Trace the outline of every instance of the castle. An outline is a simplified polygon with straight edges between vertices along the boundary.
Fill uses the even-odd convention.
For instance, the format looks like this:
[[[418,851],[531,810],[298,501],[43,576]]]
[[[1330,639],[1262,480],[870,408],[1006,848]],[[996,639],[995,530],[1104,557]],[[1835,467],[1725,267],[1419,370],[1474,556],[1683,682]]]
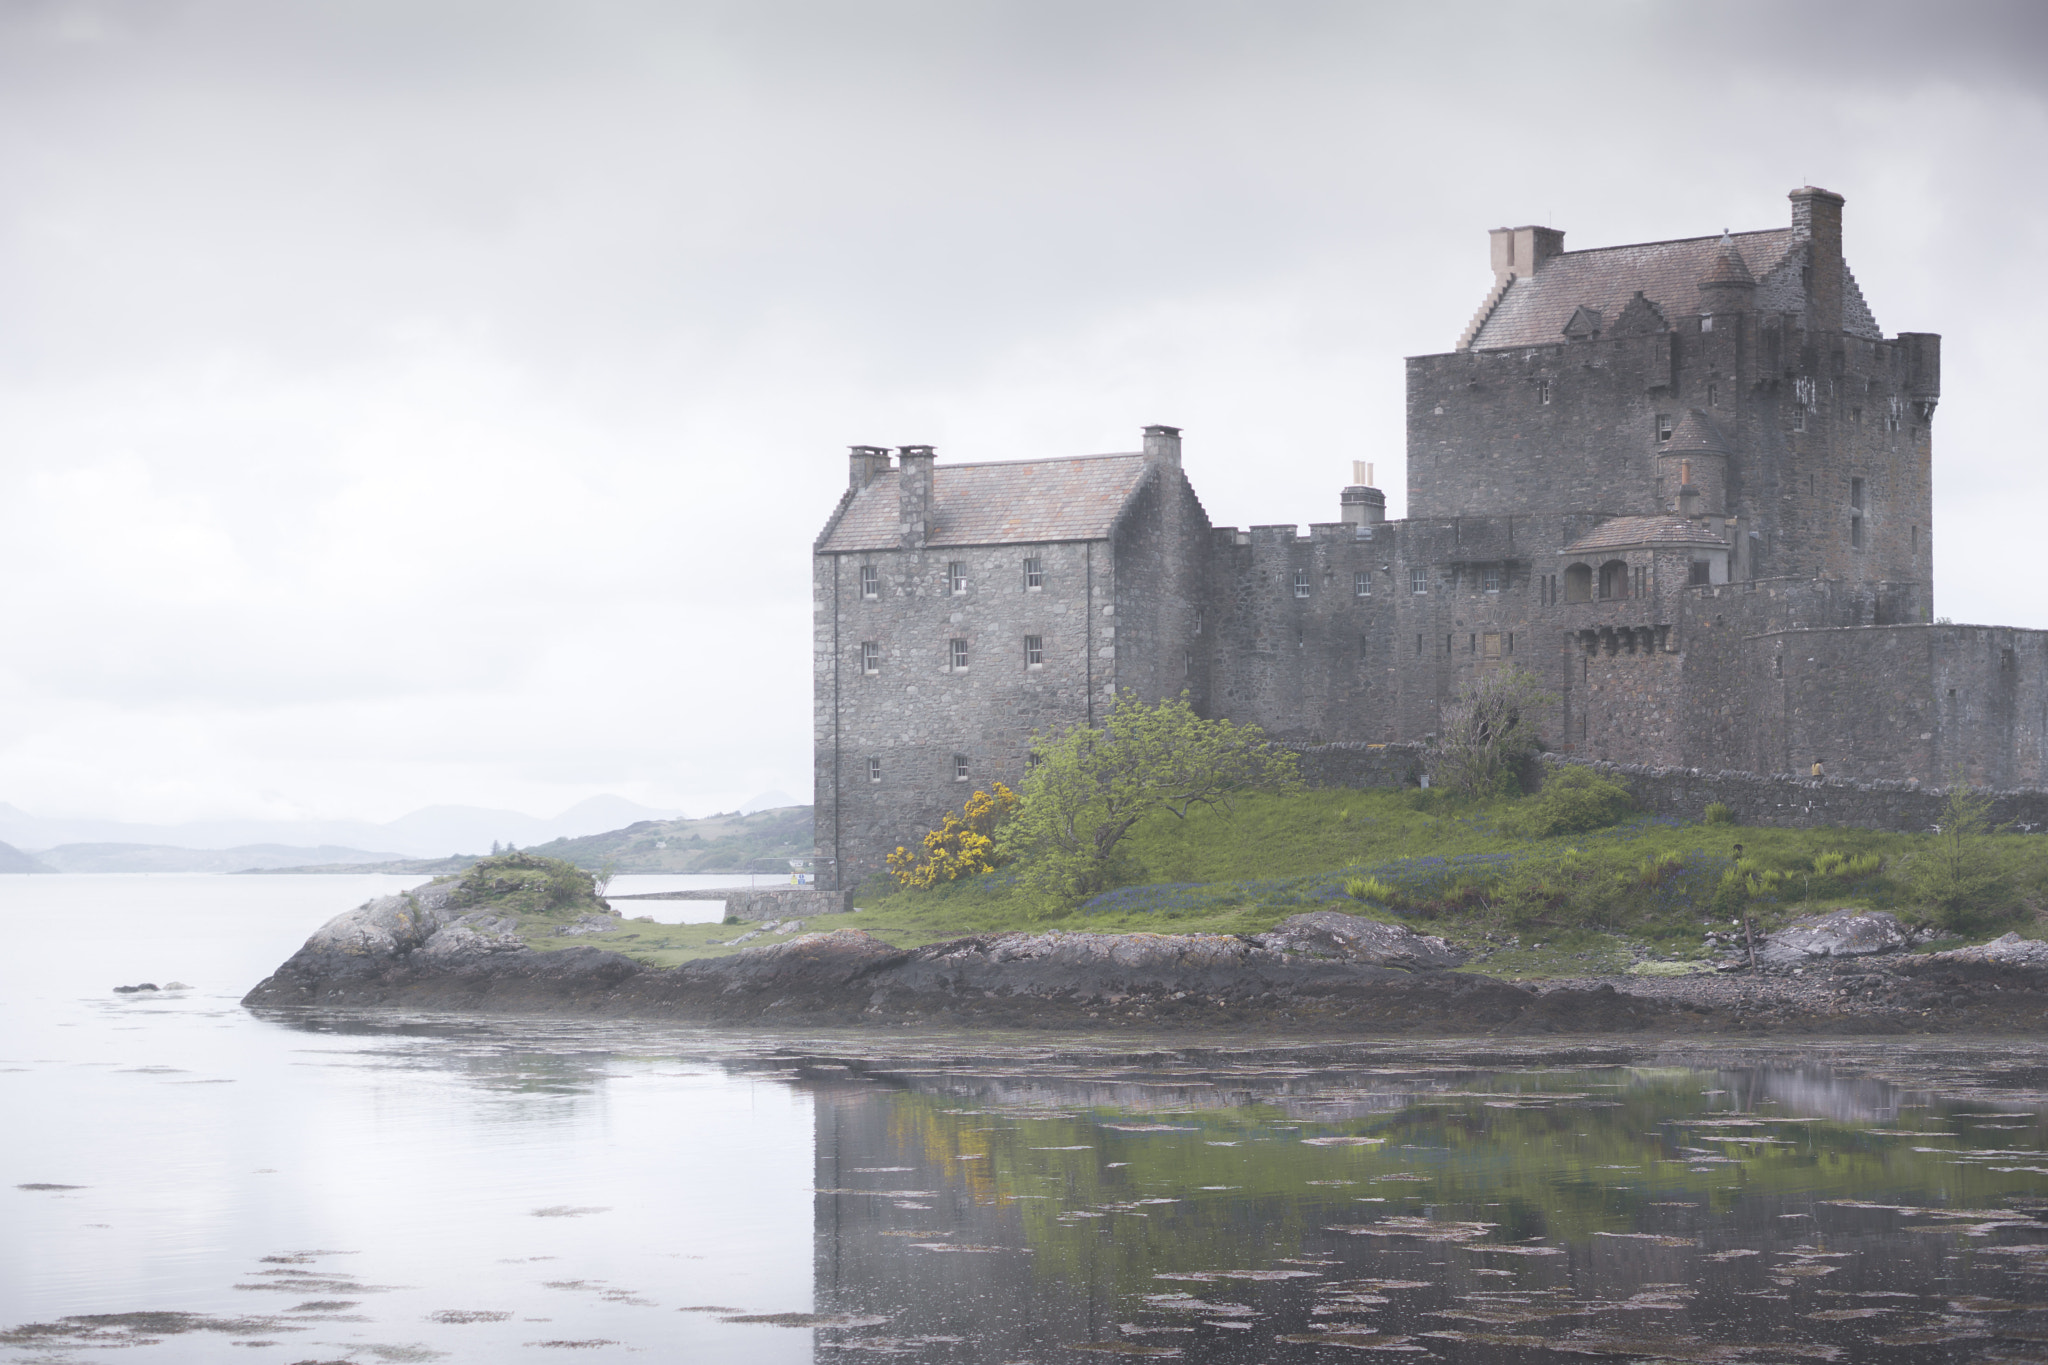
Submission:
[[[1782,774],[1822,762],[1830,776],[2040,786],[2048,773],[2048,634],[1932,623],[1931,425],[1939,394],[1939,336],[1881,331],[1842,253],[1842,196],[1809,186],[1792,192],[1789,227],[1571,252],[1551,227],[1493,230],[1493,285],[1452,352],[1407,360],[1407,520],[1386,521],[1383,493],[1358,476],[1329,524],[1213,527],[1182,466],[1179,430],[1147,426],[1139,452],[1004,463],[937,465],[932,447],[852,447],[849,487],[814,546],[816,841],[830,878],[850,887],[981,785],[1022,780],[1030,736],[1097,720],[1120,691],[1152,699],[1186,692],[1202,714],[1258,723],[1277,738],[1314,742],[1423,740],[1437,732],[1440,710],[1482,671],[1512,665],[1533,672],[1559,700],[1540,728],[1552,749],[1614,761]]]

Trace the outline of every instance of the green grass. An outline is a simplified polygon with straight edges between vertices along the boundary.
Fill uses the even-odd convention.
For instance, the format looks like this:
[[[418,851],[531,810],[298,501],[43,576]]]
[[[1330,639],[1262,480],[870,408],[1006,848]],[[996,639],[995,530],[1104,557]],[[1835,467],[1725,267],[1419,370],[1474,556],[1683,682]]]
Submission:
[[[905,891],[883,878],[862,888],[851,923],[902,947],[967,934],[1019,929],[1100,932],[1253,933],[1309,909],[1329,908],[1400,923],[1445,937],[1483,957],[1471,969],[1524,978],[1617,973],[1638,966],[1652,975],[1720,956],[1746,908],[1759,935],[1803,914],[1846,907],[1888,910],[1913,923],[1925,918],[1909,882],[1910,862],[1928,848],[1930,836],[1846,828],[1774,829],[1636,816],[1602,829],[1542,838],[1521,832],[1546,823],[1542,796],[1462,804],[1438,792],[1326,790],[1243,799],[1233,816],[1199,810],[1187,821],[1155,814],[1128,836],[1138,873],[1133,884],[1064,914],[1046,914],[1003,871],[927,891]],[[2035,934],[2033,907],[2048,902],[2048,840],[2002,834],[1984,844],[1983,856],[2006,873],[2006,894],[1979,909],[1967,938],[2011,930]],[[1360,902],[1342,894],[1346,881],[1368,876],[1399,891],[1393,903]],[[1745,879],[1756,879],[1759,895],[1731,900],[1723,879],[1736,866],[1738,845]]]
[[[906,891],[882,877],[855,894],[856,913],[808,919],[803,933],[854,926],[901,948],[992,932],[1063,930],[1097,933],[1257,933],[1306,910],[1332,909],[1403,924],[1448,938],[1475,954],[1467,969],[1513,979],[1682,971],[1740,943],[1739,913],[1746,908],[1759,935],[1801,914],[1847,907],[1888,910],[1913,923],[1925,918],[1911,885],[1912,860],[1929,848],[1930,836],[1857,829],[1771,829],[1637,816],[1606,828],[1550,837],[1528,836],[1556,813],[1540,796],[1461,804],[1433,791],[1311,791],[1245,798],[1232,815],[1199,810],[1186,822],[1156,814],[1131,832],[1134,883],[1065,913],[1049,913],[1016,885],[1010,869],[924,891]],[[611,948],[654,966],[668,966],[787,941],[787,934],[732,941],[756,926],[670,925],[627,919],[605,934],[560,938],[552,921],[533,920],[527,941],[543,951],[583,945]],[[2034,907],[2048,903],[2048,839],[2003,834],[1985,841],[1981,856],[2005,875],[2006,892],[1980,908],[1961,943],[2008,930],[2037,934]],[[1346,883],[1366,878],[1394,889],[1391,899],[1364,902],[1344,894]],[[1731,900],[1726,880],[1740,846],[1744,881],[1758,894]]]

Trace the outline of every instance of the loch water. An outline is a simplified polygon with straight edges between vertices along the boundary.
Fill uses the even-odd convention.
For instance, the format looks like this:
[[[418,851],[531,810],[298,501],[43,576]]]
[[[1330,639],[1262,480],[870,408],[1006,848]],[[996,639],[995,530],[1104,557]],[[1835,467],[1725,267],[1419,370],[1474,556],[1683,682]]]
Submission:
[[[1205,1035],[745,1032],[642,1023],[477,1019],[402,1013],[254,1016],[237,999],[321,922],[400,880],[364,877],[11,876],[0,888],[0,1361],[310,1361],[545,1360],[1077,1362],[1119,1355],[1200,1362],[1680,1360],[1684,1361],[2048,1361],[2048,1046],[2010,1040],[1362,1040]],[[121,995],[112,986],[176,979],[188,989]]]

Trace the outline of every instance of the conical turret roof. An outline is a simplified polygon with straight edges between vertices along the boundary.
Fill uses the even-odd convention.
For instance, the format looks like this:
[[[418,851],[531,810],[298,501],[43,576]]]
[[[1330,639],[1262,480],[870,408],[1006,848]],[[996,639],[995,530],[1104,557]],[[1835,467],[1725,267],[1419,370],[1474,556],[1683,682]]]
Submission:
[[[1661,454],[1729,454],[1728,447],[1709,418],[1700,409],[1690,409],[1683,416]]]
[[[1725,228],[1716,249],[1714,261],[1698,283],[1701,288],[1730,285],[1753,286],[1756,281],[1732,235]]]

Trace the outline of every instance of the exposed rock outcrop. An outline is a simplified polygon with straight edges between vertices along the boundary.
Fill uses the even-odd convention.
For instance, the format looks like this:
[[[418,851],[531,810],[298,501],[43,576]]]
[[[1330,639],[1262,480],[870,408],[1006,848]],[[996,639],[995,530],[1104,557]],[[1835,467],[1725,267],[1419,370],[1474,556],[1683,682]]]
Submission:
[[[1804,916],[1770,935],[1767,941],[1756,949],[1759,963],[1770,968],[1802,965],[1812,959],[1864,956],[1896,951],[1909,945],[1912,939],[1902,924],[1890,913],[1842,908],[1825,914]]]
[[[1426,969],[1462,966],[1468,955],[1441,937],[1422,934],[1408,928],[1334,911],[1317,911],[1291,917],[1269,932],[1252,936],[1251,941],[1273,951],[1314,958],[1324,958],[1382,966]]]
[[[540,952],[519,942],[495,911],[464,909],[439,885],[418,892],[374,901],[329,923],[244,1000],[249,1006],[399,1006],[731,1021],[776,1020],[794,1023],[948,1022],[1040,1027],[1084,1025],[1093,1020],[1253,1024],[1279,1021],[1387,1031],[1467,1031],[1510,1026],[1537,1002],[1535,992],[1488,977],[1409,969],[1456,959],[1442,940],[1328,911],[1297,917],[1266,936],[1001,932],[901,950],[852,928],[666,969],[651,969],[618,954],[586,946]],[[1611,1027],[1639,1027],[1659,1010],[1641,1011],[1625,996],[1605,1013]]]

